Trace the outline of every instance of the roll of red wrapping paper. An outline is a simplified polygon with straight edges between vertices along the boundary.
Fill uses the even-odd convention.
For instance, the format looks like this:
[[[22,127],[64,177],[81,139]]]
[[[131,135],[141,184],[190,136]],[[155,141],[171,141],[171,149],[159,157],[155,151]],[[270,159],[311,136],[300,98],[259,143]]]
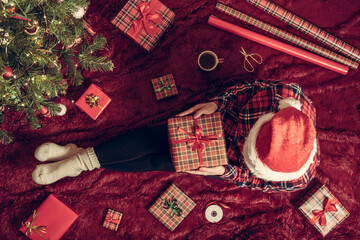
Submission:
[[[348,67],[330,60],[317,55],[295,47],[290,45],[268,37],[251,31],[241,27],[225,21],[214,16],[210,16],[208,20],[208,24],[212,26],[216,27],[234,34],[245,38],[261,44],[288,54],[299,58],[323,67],[341,74],[346,75],[349,69]]]

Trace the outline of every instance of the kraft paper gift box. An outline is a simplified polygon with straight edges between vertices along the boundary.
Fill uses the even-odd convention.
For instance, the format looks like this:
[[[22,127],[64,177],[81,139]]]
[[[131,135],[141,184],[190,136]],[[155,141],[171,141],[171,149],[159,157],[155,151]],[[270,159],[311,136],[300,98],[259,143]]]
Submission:
[[[158,199],[154,202],[148,210],[151,214],[170,230],[173,231],[186,217],[192,210],[197,204],[191,199],[174,184],[173,184],[168,187],[166,191],[162,193]]]
[[[158,0],[129,0],[114,19],[111,22],[117,27],[126,35],[132,39],[145,50],[149,52],[154,48],[166,31],[171,25],[175,17],[175,13]]]
[[[176,171],[179,172],[197,169],[200,167],[211,167],[223,165],[228,165],[228,159],[226,153],[226,146],[224,138],[224,134],[220,112],[215,113],[210,115],[202,115],[199,119],[194,119],[193,116],[189,116],[172,118],[168,120],[168,131],[171,156]]]
[[[108,105],[111,101],[111,100],[102,90],[102,89],[94,84],[91,84],[89,87],[80,98],[76,101],[75,105],[79,107],[80,109],[86,113],[94,120],[96,120]]]
[[[324,237],[331,231],[347,218],[350,214],[334,195],[330,191],[325,185],[318,185],[308,192],[304,198],[299,202],[297,204],[300,211],[307,219]]]
[[[117,211],[112,209],[108,209],[107,214],[103,223],[103,227],[107,228],[114,231],[117,231],[118,228],[123,214]]]
[[[157,100],[162,100],[162,99],[178,95],[178,91],[176,86],[174,78],[172,74],[167,74],[169,75],[162,76],[158,78],[155,78],[151,80],[152,84],[156,97]]]
[[[50,194],[39,206],[27,220],[23,222],[19,230],[32,240],[57,240],[61,238],[78,217],[78,213],[71,207],[62,201],[52,194]]]

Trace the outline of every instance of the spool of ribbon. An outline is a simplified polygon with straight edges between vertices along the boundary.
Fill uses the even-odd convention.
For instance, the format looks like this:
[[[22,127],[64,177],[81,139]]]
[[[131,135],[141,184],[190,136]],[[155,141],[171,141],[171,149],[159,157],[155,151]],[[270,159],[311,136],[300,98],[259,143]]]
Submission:
[[[34,209],[33,215],[31,221],[27,221],[22,223],[22,225],[26,227],[25,235],[28,236],[30,236],[32,234],[32,230],[33,231],[37,234],[42,238],[45,240],[48,240],[43,236],[39,232],[46,233],[47,226],[35,226],[34,223],[35,220],[39,214],[40,213],[35,210]]]
[[[221,207],[228,209],[230,208],[229,206],[224,203],[217,201],[211,201],[206,205],[205,214],[204,212],[205,217],[208,221],[212,223],[216,223],[220,221],[223,217],[224,214],[222,209]]]
[[[171,91],[174,86],[174,84],[170,84],[170,83],[165,85],[163,81],[161,79],[159,82],[158,80],[158,85],[162,86],[154,91],[157,92],[161,92],[165,90]]]
[[[155,0],[151,0],[151,2],[142,2],[137,5],[138,11],[140,12],[140,16],[137,20],[133,21],[132,27],[129,29],[128,34],[134,38],[138,37],[141,31],[145,29],[145,30],[149,36],[153,37],[158,33],[159,29],[154,23],[158,24],[160,25],[162,21],[162,15],[159,13],[157,11],[161,5],[159,1]]]
[[[167,200],[163,198],[161,198],[162,200],[162,207],[165,209],[171,209],[170,216],[171,217],[173,217],[175,215],[179,217],[185,218],[184,217],[182,214],[182,210],[178,207],[177,203],[177,199],[173,197],[173,198]]]
[[[335,205],[339,203],[339,201],[335,198],[331,199],[327,198],[326,197],[323,203],[323,209],[321,210],[314,210],[311,212],[315,215],[314,216],[311,220],[310,218],[310,223],[313,225],[318,222],[322,226],[326,226],[326,217],[325,213],[328,212],[336,212],[337,210],[337,209]]]
[[[115,224],[115,225],[119,225],[121,220],[120,218],[116,219],[112,217],[114,216],[107,215],[105,219],[106,222],[109,222]]]
[[[192,151],[197,151],[200,164],[200,166],[203,166],[203,160],[202,153],[201,153],[205,148],[204,144],[208,145],[212,142],[219,142],[218,138],[223,137],[223,133],[222,133],[215,135],[207,136],[203,136],[203,132],[201,127],[198,124],[197,119],[194,118],[194,134],[192,134],[183,129],[179,127],[178,130],[186,135],[190,137],[189,138],[180,140],[171,140],[170,143],[171,144],[185,143],[190,147],[192,147]]]
[[[92,95],[85,95],[85,99],[87,104],[92,108],[95,107],[93,106],[100,107],[102,109],[103,109],[98,103],[100,102],[100,98],[94,94],[90,94]]]

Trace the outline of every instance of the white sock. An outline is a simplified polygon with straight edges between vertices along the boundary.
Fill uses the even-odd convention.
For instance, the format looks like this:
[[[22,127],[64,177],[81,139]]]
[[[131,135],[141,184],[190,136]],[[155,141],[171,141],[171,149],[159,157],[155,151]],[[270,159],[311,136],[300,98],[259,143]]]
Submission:
[[[42,162],[49,161],[56,161],[64,159],[73,155],[80,149],[74,144],[68,144],[65,146],[61,146],[54,143],[48,142],[49,143],[44,143],[39,146],[35,151],[34,155],[36,159]]]
[[[41,164],[36,167],[32,174],[32,177],[35,182],[41,185],[45,185],[53,183],[65,177],[75,177],[79,175],[82,171],[91,170],[95,169],[100,167],[100,164],[93,149],[93,148],[84,149],[80,148],[80,150],[75,154],[61,161],[56,162],[47,164]]]

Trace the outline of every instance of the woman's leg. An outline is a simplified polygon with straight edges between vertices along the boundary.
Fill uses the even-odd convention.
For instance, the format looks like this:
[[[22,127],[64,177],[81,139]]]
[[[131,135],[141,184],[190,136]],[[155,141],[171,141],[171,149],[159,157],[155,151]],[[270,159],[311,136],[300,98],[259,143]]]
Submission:
[[[109,169],[127,172],[165,171],[175,171],[172,162],[169,149],[167,129],[167,125],[166,124],[155,127],[140,129],[118,136],[93,148],[101,167]]]
[[[93,148],[84,149],[80,148],[75,154],[61,161],[53,163],[38,165],[32,175],[35,182],[39,184],[50,184],[64,177],[74,177],[79,175],[82,171],[91,170],[101,167],[114,170],[130,172],[161,171],[175,171],[171,159],[167,137],[167,125],[162,125],[157,127],[141,129],[118,136]]]

